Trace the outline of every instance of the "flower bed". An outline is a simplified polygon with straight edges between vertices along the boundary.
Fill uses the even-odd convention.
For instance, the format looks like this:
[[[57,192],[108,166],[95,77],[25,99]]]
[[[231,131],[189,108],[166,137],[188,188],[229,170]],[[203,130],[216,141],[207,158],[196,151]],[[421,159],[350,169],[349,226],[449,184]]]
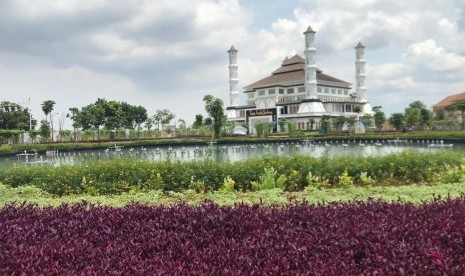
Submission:
[[[369,201],[365,203],[335,203],[324,206],[303,204],[266,208],[260,206],[237,205],[233,207],[220,207],[209,202],[195,208],[182,204],[171,207],[151,207],[140,205],[133,205],[121,208],[102,207],[85,204],[42,209],[31,206],[8,205],[0,211],[0,275],[55,275],[71,274],[94,275],[241,275],[290,275],[294,274],[335,275],[373,274],[390,275],[414,274],[419,275],[465,275],[465,249],[464,245],[465,229],[465,198],[457,199],[438,200],[418,205]]]

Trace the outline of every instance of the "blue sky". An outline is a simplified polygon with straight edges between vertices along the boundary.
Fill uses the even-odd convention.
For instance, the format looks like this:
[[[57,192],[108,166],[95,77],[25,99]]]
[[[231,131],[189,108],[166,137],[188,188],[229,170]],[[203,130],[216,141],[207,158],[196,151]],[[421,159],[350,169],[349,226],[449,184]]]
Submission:
[[[445,96],[465,91],[465,0],[287,0],[263,1],[215,0],[71,0],[63,1],[41,0],[0,0],[0,101],[6,100],[26,104],[29,97],[34,115],[39,120],[44,117],[40,109],[40,102],[50,99],[56,100],[55,116],[62,116],[72,107],[81,107],[95,101],[98,97],[146,106],[150,114],[161,108],[170,108],[181,119],[191,123],[196,113],[204,113],[203,94],[212,94],[228,102],[228,58],[226,52],[232,44],[238,49],[239,81],[242,87],[268,75],[280,65],[285,56],[303,53],[303,32],[310,24],[316,31],[317,65],[324,72],[349,82],[355,83],[354,47],[360,40],[366,45],[368,99],[373,106],[381,105],[386,113],[401,112],[411,101],[420,100],[430,107]]]

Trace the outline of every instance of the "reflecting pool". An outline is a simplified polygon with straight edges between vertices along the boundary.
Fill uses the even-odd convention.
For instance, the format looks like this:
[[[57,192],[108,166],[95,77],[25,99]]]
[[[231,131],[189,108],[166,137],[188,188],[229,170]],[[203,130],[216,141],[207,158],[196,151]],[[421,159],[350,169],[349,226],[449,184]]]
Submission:
[[[303,155],[316,157],[349,155],[366,156],[378,156],[410,150],[422,152],[453,151],[460,151],[465,152],[465,148],[463,144],[451,145],[439,140],[368,140],[364,141],[346,140],[320,141],[302,140],[298,141],[273,142],[248,144],[222,144],[210,143],[193,146],[186,146],[178,145],[174,146],[144,147],[129,147],[113,146],[107,149],[91,150],[49,151],[45,153],[25,152],[19,154],[0,158],[0,169],[17,166],[60,165],[74,164],[92,161],[105,160],[116,158],[133,158],[139,160],[157,161],[164,160],[181,160],[185,161],[209,159],[219,162],[231,162],[260,157],[268,155],[281,156]]]

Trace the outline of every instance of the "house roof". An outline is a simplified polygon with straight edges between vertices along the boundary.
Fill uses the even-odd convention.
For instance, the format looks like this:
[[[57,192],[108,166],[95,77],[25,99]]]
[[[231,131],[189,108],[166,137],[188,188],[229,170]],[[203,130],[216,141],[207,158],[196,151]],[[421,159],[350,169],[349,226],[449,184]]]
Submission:
[[[450,95],[446,97],[434,105],[433,104],[433,108],[440,108],[444,107],[449,106],[459,101],[464,100],[465,100],[465,92],[461,92],[463,93],[453,94],[455,95]]]
[[[274,71],[273,71],[271,75],[253,83],[245,87],[246,91],[250,91],[255,89],[264,88],[275,86],[284,86],[303,85],[305,81],[305,59],[298,55],[285,59],[280,67]],[[317,68],[316,70],[317,72],[316,76],[318,85],[337,87],[346,88],[350,88],[350,83],[341,80],[331,76],[324,74],[323,71]]]

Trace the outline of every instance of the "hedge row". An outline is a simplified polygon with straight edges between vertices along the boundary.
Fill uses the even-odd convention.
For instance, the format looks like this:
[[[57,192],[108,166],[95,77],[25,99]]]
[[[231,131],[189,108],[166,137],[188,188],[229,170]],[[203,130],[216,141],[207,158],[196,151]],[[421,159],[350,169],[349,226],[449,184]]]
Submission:
[[[393,185],[437,181],[439,175],[452,168],[460,167],[463,162],[463,155],[455,153],[426,153],[404,152],[385,156],[369,157],[354,156],[344,157],[329,157],[317,158],[306,156],[280,157],[267,157],[230,163],[218,163],[212,160],[181,162],[183,161],[167,161],[155,162],[128,160],[113,160],[105,162],[88,163],[68,166],[20,167],[9,169],[0,174],[0,182],[13,187],[32,184],[52,194],[58,195],[77,194],[118,194],[135,189],[145,190],[156,189],[162,189],[166,191],[179,191],[191,188],[203,190],[216,190],[222,187],[226,179],[232,179],[235,190],[247,190],[252,189],[251,181],[259,181],[264,172],[264,168],[272,168],[276,172],[276,176],[283,175],[287,177],[286,183],[287,187],[292,186],[294,190],[303,188],[310,183],[334,186],[346,182],[357,184]]]

